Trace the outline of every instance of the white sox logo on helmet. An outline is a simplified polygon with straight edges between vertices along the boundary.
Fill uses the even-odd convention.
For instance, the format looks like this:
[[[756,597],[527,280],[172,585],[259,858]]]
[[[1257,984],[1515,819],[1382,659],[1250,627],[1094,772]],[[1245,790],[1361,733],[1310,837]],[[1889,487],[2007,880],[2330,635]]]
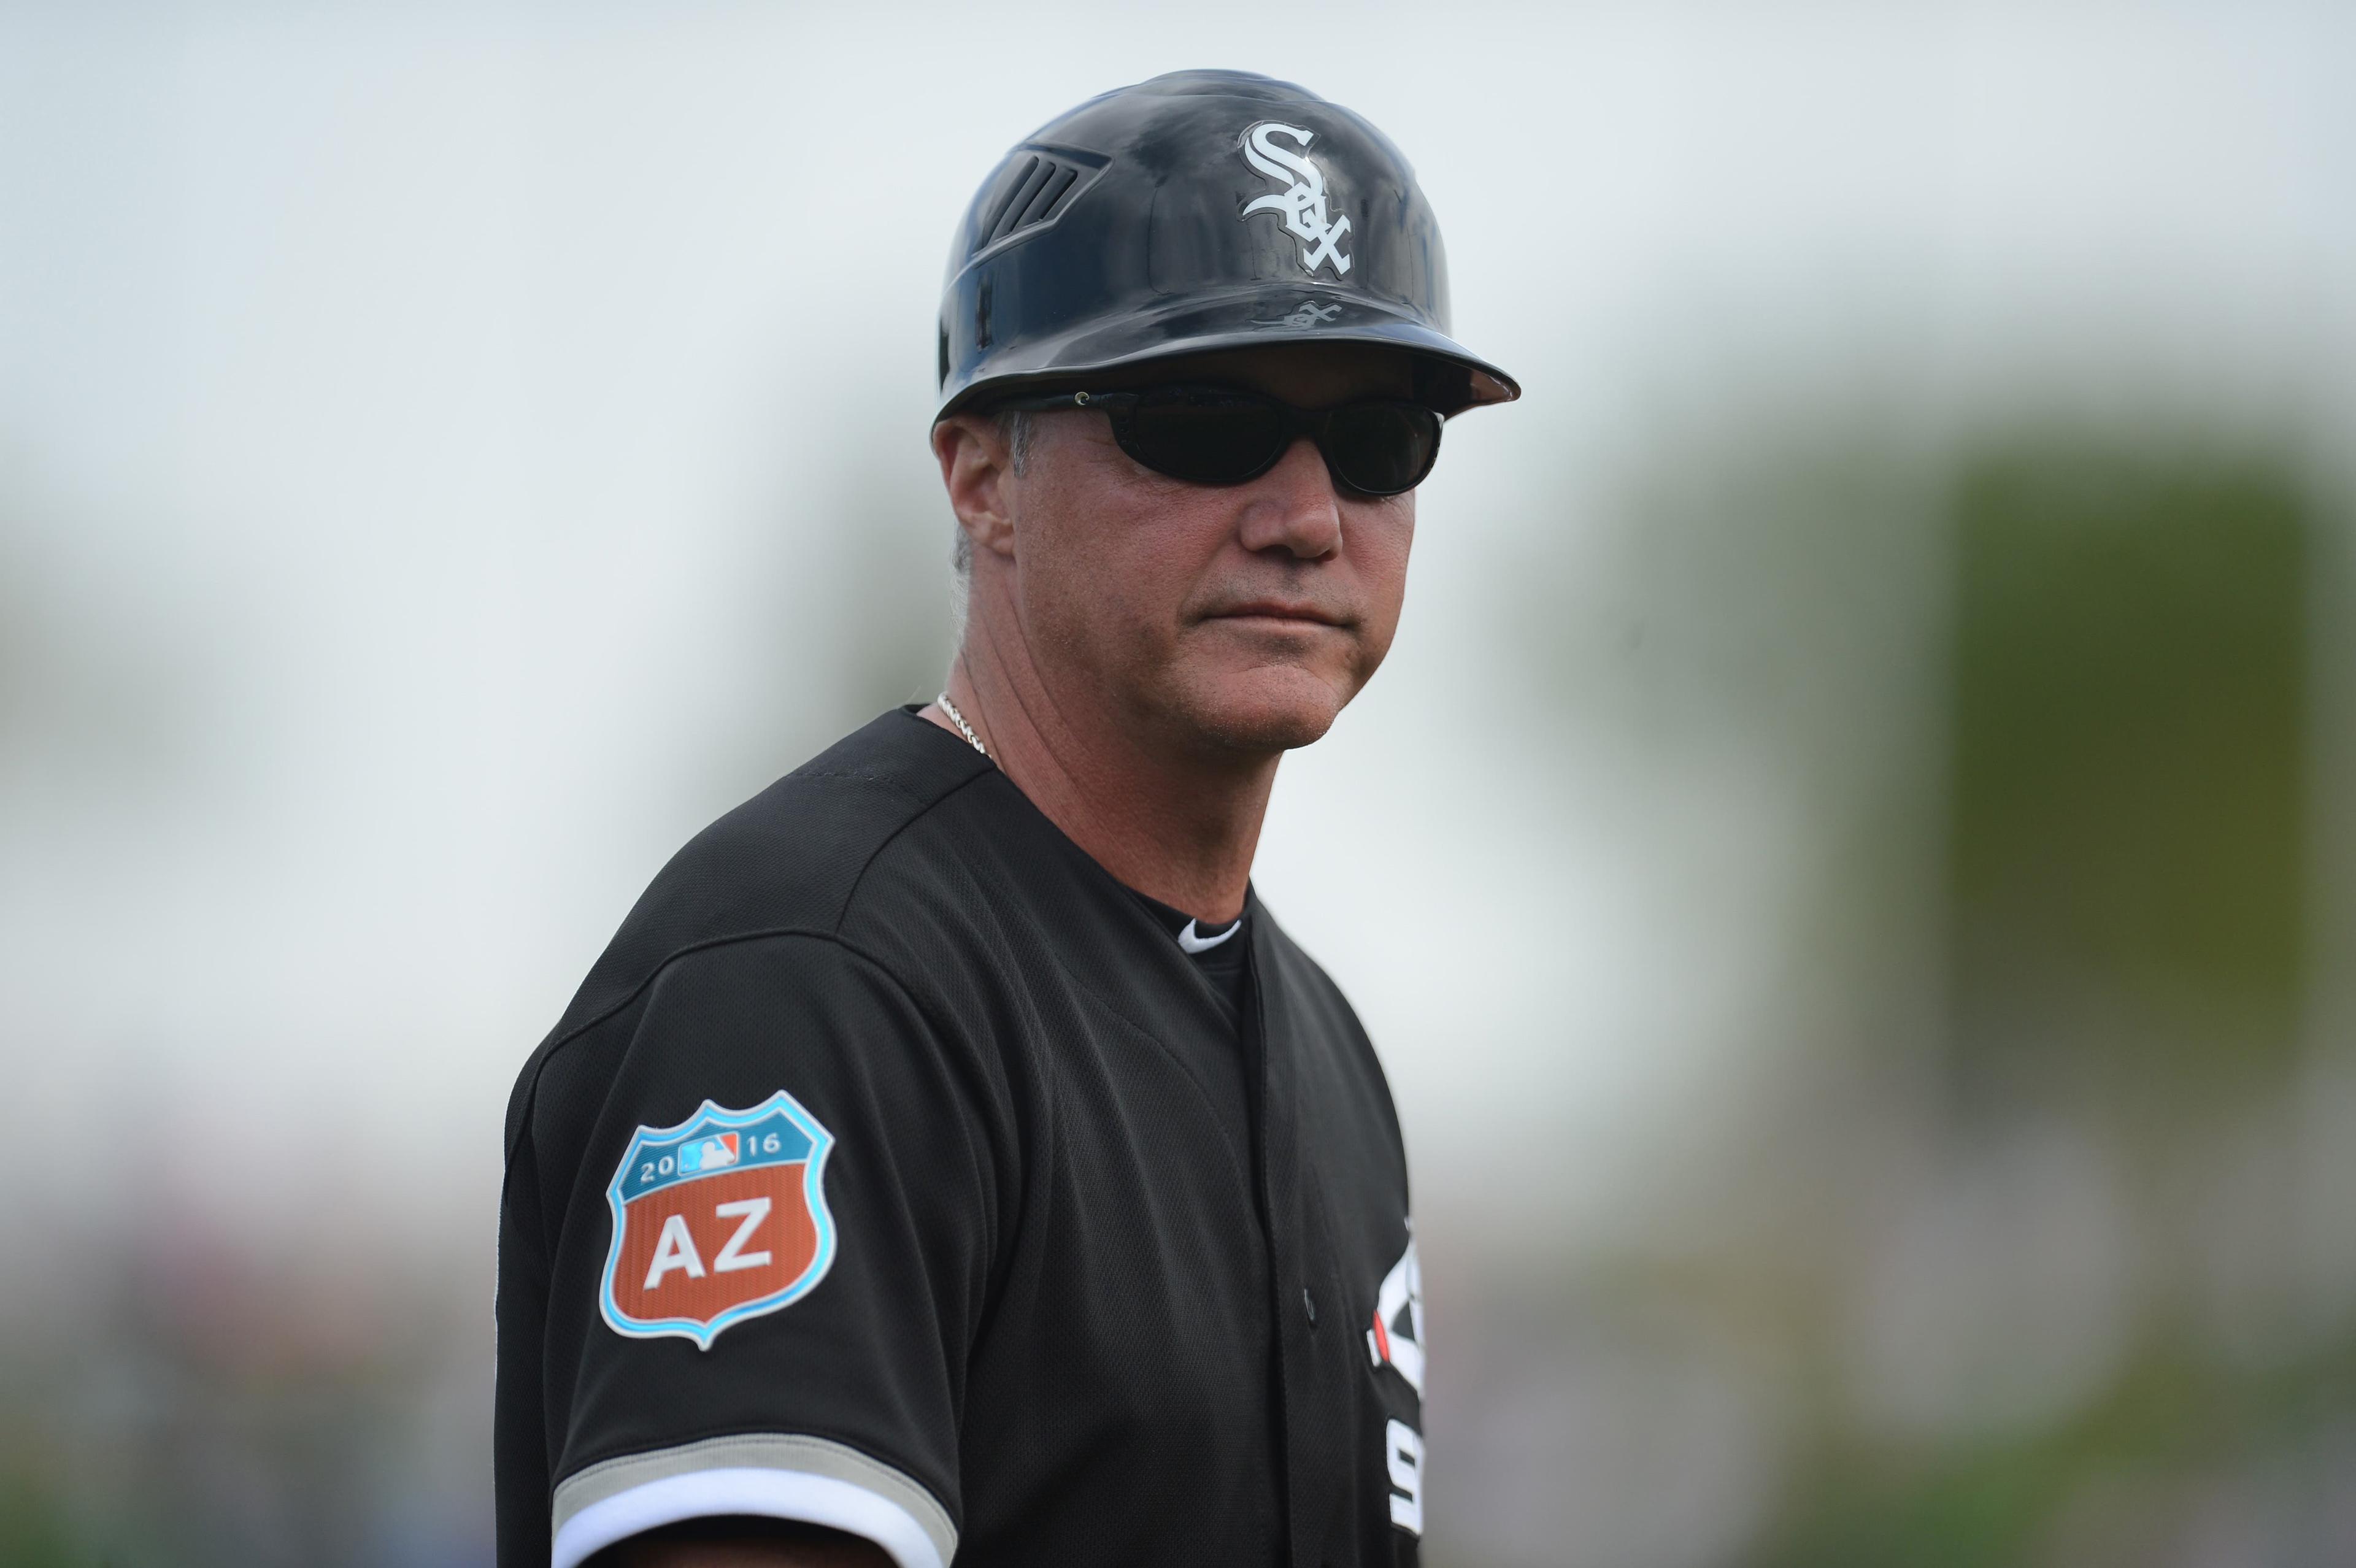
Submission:
[[[1347,276],[1353,259],[1339,250],[1339,243],[1351,229],[1350,218],[1329,219],[1326,184],[1323,172],[1305,153],[1315,133],[1276,122],[1262,122],[1248,128],[1242,135],[1241,153],[1254,170],[1286,187],[1281,193],[1261,196],[1242,208],[1245,219],[1263,210],[1279,213],[1285,226],[1301,243],[1303,271],[1314,274],[1320,266],[1331,262],[1336,277]],[[1290,139],[1301,152],[1280,147],[1271,139],[1279,135]]]

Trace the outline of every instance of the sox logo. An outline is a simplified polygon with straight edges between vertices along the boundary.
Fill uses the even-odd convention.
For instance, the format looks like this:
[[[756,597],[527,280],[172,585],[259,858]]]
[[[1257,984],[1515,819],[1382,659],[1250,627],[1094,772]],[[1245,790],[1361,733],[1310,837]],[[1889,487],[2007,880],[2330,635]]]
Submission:
[[[1244,219],[1264,210],[1280,214],[1286,228],[1301,242],[1303,271],[1314,274],[1320,266],[1331,262],[1337,278],[1346,276],[1354,262],[1337,248],[1351,228],[1350,218],[1329,219],[1326,183],[1322,170],[1305,154],[1314,132],[1273,122],[1262,122],[1248,128],[1242,136],[1242,155],[1258,173],[1286,187],[1281,193],[1261,196],[1243,208]],[[1301,150],[1297,152],[1278,145],[1271,138],[1280,135],[1290,139]]]
[[[1425,1371],[1423,1307],[1419,1258],[1411,1234],[1405,1250],[1379,1285],[1371,1326],[1365,1333],[1371,1362],[1377,1369],[1388,1365],[1421,1399]],[[1401,1420],[1388,1419],[1386,1424],[1384,1456],[1390,1489],[1388,1503],[1391,1520],[1396,1527],[1419,1537],[1422,1529],[1425,1445],[1420,1432]]]
[[[694,1115],[672,1127],[636,1129],[607,1190],[614,1228],[600,1287],[601,1316],[615,1332],[632,1338],[683,1337],[708,1351],[720,1333],[738,1322],[779,1309],[809,1293],[822,1279],[836,1253],[835,1229],[824,1198],[822,1171],[835,1139],[792,1095],[782,1090],[749,1110],[728,1110],[707,1100]]]
[[[1373,1365],[1390,1365],[1420,1397],[1424,1390],[1423,1312],[1419,1266],[1415,1243],[1411,1238],[1401,1256],[1386,1275],[1378,1287],[1372,1324],[1365,1339]]]
[[[1271,318],[1253,318],[1252,325],[1280,326],[1296,329],[1308,329],[1322,325],[1343,315],[1343,305],[1336,304],[1321,305],[1312,300],[1304,300],[1286,315]]]

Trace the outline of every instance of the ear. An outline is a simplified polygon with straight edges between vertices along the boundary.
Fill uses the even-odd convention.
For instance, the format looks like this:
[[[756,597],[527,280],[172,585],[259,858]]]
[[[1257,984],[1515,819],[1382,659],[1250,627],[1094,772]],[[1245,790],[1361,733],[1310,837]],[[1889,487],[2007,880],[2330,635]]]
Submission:
[[[958,521],[977,552],[988,551],[1011,559],[1014,549],[1013,512],[1008,492],[1012,481],[1012,454],[998,421],[993,417],[958,414],[934,425],[930,441],[940,466],[946,491]]]

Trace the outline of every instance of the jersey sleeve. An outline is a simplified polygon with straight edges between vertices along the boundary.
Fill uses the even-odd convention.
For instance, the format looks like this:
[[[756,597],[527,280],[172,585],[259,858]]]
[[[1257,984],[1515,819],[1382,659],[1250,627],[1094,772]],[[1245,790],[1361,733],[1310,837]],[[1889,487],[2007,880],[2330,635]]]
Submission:
[[[605,1546],[665,1524],[715,1516],[758,1516],[824,1525],[873,1540],[903,1568],[943,1568],[958,1545],[958,1432],[967,1356],[988,1289],[996,1207],[988,1069],[881,967],[828,937],[797,935],[740,940],[671,960],[630,1007],[546,1054],[512,1134],[501,1240],[501,1454],[515,1462],[537,1420],[547,1520],[547,1563],[572,1568]],[[522,1568],[511,1534],[503,1520],[502,1568]],[[537,1363],[509,1371],[509,1340]]]

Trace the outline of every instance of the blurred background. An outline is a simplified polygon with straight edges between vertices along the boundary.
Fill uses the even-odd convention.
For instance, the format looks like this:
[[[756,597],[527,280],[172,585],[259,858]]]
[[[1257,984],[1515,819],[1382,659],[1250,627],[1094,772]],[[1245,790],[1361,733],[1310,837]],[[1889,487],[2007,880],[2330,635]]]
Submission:
[[[1525,401],[1463,420],[1427,489],[1408,616],[1388,670],[1327,741],[1287,763],[1259,867],[1262,892],[1355,998],[1387,1059],[1411,1144],[1434,1348],[1428,1556],[1434,1568],[2318,1565],[2356,1563],[2356,18],[2327,4],[1183,5],[16,5],[0,7],[0,1563],[487,1565],[491,1253],[504,1093],[647,879],[696,827],[886,705],[931,696],[948,653],[949,522],[926,449],[938,272],[962,204],[1004,147],[1080,98],[1174,68],[1230,64],[1297,80],[1366,112],[1408,150],[1448,229],[1461,336],[1523,376]]]

